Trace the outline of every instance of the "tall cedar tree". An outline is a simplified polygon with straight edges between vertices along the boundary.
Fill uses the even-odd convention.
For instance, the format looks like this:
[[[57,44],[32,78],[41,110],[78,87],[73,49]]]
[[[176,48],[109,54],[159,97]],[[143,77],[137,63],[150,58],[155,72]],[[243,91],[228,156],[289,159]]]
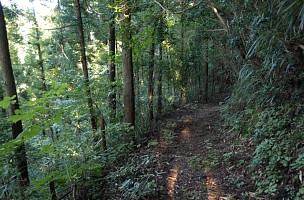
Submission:
[[[109,96],[109,103],[111,110],[111,120],[113,120],[115,118],[116,114],[116,91],[115,82],[116,78],[115,76],[116,72],[115,63],[115,35],[115,16],[114,11],[113,9],[111,14],[112,14],[109,25],[109,55],[110,59],[108,68],[109,70],[109,79],[111,86],[111,92]],[[111,1],[112,5],[114,6],[114,0]]]
[[[91,125],[93,130],[96,131],[97,129],[97,123],[96,118],[94,113],[93,102],[91,95],[91,91],[89,87],[89,79],[87,61],[86,56],[86,52],[84,36],[84,31],[82,19],[81,12],[80,0],[75,0],[76,6],[77,19],[78,25],[79,39],[81,54],[81,60],[83,71],[87,96],[88,105],[91,119]]]
[[[129,5],[131,1],[129,0],[124,0],[123,3],[123,15],[124,17],[122,23],[123,31],[122,38],[122,42],[123,48],[122,48],[123,70],[123,80],[124,84],[123,88],[124,110],[124,114],[125,122],[130,123],[132,127],[133,126],[135,125],[135,106],[134,91],[133,68],[132,57],[131,36],[131,14]]]
[[[159,55],[159,60],[158,64],[159,64],[158,68],[158,72],[157,89],[157,112],[158,116],[161,116],[162,112],[162,84],[163,62],[163,50],[162,43],[164,40],[164,14],[162,13],[159,18],[159,23],[157,31],[158,31],[158,35]],[[161,3],[164,1],[160,1]]]
[[[10,108],[11,115],[15,115],[15,110],[19,109],[19,106],[17,94],[15,82],[11,61],[9,50],[8,40],[7,36],[6,23],[4,17],[3,8],[0,0],[0,63],[2,70],[4,83],[6,88],[6,92],[9,97],[15,96],[15,103],[11,103]],[[21,144],[15,148],[15,160],[18,174],[18,182],[20,194],[20,198],[24,200],[24,190],[30,183],[27,162],[25,145]],[[23,131],[21,119],[15,123],[12,123],[12,133],[13,139],[16,139],[21,132]]]
[[[209,68],[208,58],[209,54],[208,56],[209,41],[207,39],[206,54],[206,61],[204,69],[205,77],[204,93],[204,100],[207,104],[208,100],[208,92],[209,94],[208,89],[208,72],[209,74],[208,70],[209,72],[208,68]]]
[[[162,112],[162,72],[163,52],[162,43],[162,39],[160,39],[159,46],[159,71],[157,83],[157,110],[158,116],[161,116]],[[160,38],[162,38],[162,33],[160,33]],[[159,25],[162,26],[162,23]]]
[[[148,117],[149,121],[152,121],[153,119],[153,101],[154,93],[153,95],[154,81],[154,57],[155,51],[154,32],[152,35],[153,40],[151,45],[150,48],[150,53],[149,51],[150,56],[149,65],[148,82],[148,102],[149,106]]]

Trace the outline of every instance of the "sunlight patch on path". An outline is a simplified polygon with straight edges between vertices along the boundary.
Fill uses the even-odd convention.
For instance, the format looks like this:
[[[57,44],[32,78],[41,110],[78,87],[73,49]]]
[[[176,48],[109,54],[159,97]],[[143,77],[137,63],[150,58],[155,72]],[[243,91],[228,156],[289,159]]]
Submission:
[[[170,169],[170,173],[168,177],[167,178],[168,183],[167,181],[167,183],[168,195],[170,199],[174,199],[175,187],[177,180],[179,172],[179,167],[175,165],[173,168],[174,169]]]
[[[182,139],[186,139],[190,137],[191,135],[191,130],[187,127],[185,128],[181,131],[181,137]]]
[[[208,200],[221,200],[226,198],[221,198],[221,190],[219,188],[217,179],[212,177],[213,176],[207,175],[206,183],[208,195]],[[207,170],[205,173],[208,174]]]

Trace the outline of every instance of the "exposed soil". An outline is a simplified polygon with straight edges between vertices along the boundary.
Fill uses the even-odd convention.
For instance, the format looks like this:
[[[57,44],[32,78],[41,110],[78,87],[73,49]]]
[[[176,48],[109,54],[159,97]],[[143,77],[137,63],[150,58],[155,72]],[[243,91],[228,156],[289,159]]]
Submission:
[[[246,176],[247,172],[241,164],[250,159],[247,148],[242,145],[236,145],[238,138],[229,133],[223,133],[222,128],[223,120],[221,119],[218,106],[209,104],[207,105],[199,104],[197,105],[186,105],[165,116],[159,131],[158,145],[154,149],[158,162],[158,166],[160,166],[164,172],[159,178],[158,183],[164,188],[157,199],[166,200],[164,199],[177,200],[202,200],[206,199],[210,200],[227,199],[241,199],[241,195],[246,189],[248,193],[252,188],[252,184]],[[241,184],[239,188],[231,185]]]
[[[251,159],[252,152],[248,142],[241,141],[237,134],[226,130],[222,127],[224,122],[220,115],[219,106],[214,104],[197,104],[195,105],[185,105],[167,114],[158,122],[158,126],[150,131],[151,137],[147,144],[137,152],[117,165],[112,166],[114,172],[108,175],[117,183],[114,186],[111,179],[103,183],[103,188],[109,187],[101,196],[102,200],[114,199],[117,200],[127,199],[156,200],[218,200],[255,199],[255,193],[254,182],[250,176],[250,172],[246,167]],[[152,187],[145,188],[148,184],[146,183],[152,183]]]

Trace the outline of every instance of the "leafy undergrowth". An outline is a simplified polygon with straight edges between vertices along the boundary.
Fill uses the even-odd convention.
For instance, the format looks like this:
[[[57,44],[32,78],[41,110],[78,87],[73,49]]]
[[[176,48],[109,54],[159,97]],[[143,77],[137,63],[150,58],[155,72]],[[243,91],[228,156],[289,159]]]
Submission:
[[[111,165],[108,175],[103,179],[101,188],[104,190],[98,194],[104,199],[157,199],[161,200],[170,199],[178,199],[182,200],[193,199],[240,199],[254,197],[255,188],[250,176],[248,175],[250,171],[246,167],[251,158],[252,152],[251,148],[240,139],[231,133],[223,131],[221,129],[223,122],[219,114],[219,107],[214,105],[199,105],[187,105],[180,108],[165,116],[161,121],[157,129],[153,131],[152,137],[147,144],[136,153],[129,155],[128,159],[119,162]]]
[[[219,106],[197,104],[199,105],[186,105],[166,115],[151,133],[150,140],[142,146],[136,152],[123,157],[110,163],[105,171],[107,175],[97,181],[94,187],[90,186],[95,199],[111,199],[115,200],[122,199],[152,200],[156,199],[161,200],[173,199],[178,200],[231,199],[291,199],[286,196],[286,192],[278,190],[274,193],[277,186],[296,189],[292,181],[300,178],[296,170],[300,170],[302,156],[295,160],[295,157],[286,160],[280,148],[284,148],[288,146],[276,146],[270,138],[258,144],[256,139],[243,136],[237,132],[223,128],[224,120],[220,117]],[[274,183],[282,183],[273,188],[268,185],[273,179]],[[255,128],[265,129],[270,125],[265,122],[265,126],[258,126]],[[273,196],[265,194],[272,189]],[[271,161],[275,163],[271,169]],[[294,179],[287,179],[292,175]],[[289,173],[287,177],[283,175]]]
[[[304,139],[303,128],[303,105],[294,105],[274,106],[270,108],[264,108],[258,111],[254,109],[247,108],[242,111],[235,112],[226,118],[228,123],[235,131],[239,132],[240,138],[243,138],[246,144],[250,143],[255,150],[250,154],[253,157],[244,164],[248,168],[251,180],[255,185],[256,189],[254,195],[262,199],[304,199],[304,193],[303,171],[304,167],[304,152],[303,143]]]

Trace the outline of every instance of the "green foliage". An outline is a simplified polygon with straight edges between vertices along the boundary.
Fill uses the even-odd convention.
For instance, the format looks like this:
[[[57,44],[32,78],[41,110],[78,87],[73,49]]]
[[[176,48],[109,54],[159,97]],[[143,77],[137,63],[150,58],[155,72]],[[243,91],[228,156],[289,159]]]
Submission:
[[[10,105],[10,104],[14,104],[16,102],[15,98],[17,97],[15,95],[11,97],[6,97],[0,102],[0,106],[4,109],[8,108]]]
[[[167,140],[172,140],[174,136],[175,135],[173,131],[168,129],[166,129],[162,130],[162,134],[161,132],[163,138]]]
[[[128,135],[133,135],[131,134],[134,130],[134,127],[130,127],[130,125],[126,123],[116,123],[108,126],[106,130],[108,141],[109,151],[111,152],[110,155],[111,156],[114,162],[116,159],[122,159],[127,156],[127,155],[133,151],[134,145],[132,141],[132,137],[128,137]]]
[[[153,164],[157,158],[148,155],[136,156],[131,155],[123,166],[118,166],[108,175],[105,178],[108,184],[107,190],[113,190],[113,196],[117,198],[130,199],[140,199],[143,197],[155,196],[160,188],[158,188],[157,181],[158,172],[155,171]]]
[[[222,112],[226,119],[226,124],[246,138],[255,141],[255,149],[252,162],[250,167],[253,169],[258,193],[269,198],[302,199],[301,190],[303,183],[299,178],[300,168],[304,166],[301,163],[303,143],[303,123],[302,117],[303,100],[299,97],[303,95],[303,67],[303,55],[295,45],[302,42],[303,20],[303,3],[299,0],[294,1],[266,1],[263,6],[248,1],[243,8],[246,12],[246,16],[240,13],[235,15],[232,21],[236,28],[232,28],[234,35],[230,40],[231,44],[238,47],[240,62],[239,78],[233,88],[232,94],[222,107]],[[237,7],[232,3],[224,3],[227,9]],[[247,30],[242,29],[241,26],[248,26]],[[255,6],[256,10],[248,9]]]

